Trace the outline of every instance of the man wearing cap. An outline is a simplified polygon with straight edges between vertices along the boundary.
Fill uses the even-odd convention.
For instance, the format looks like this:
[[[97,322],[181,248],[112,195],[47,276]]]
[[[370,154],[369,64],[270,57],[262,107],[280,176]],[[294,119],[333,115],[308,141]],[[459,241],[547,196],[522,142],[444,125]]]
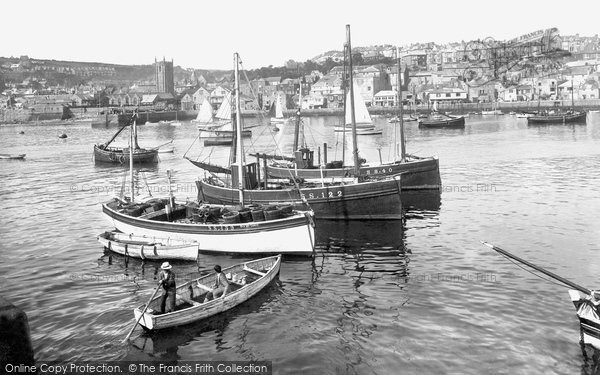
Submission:
[[[207,293],[205,301],[209,301],[213,299],[212,297],[217,298],[221,296],[224,297],[227,292],[229,288],[229,283],[225,274],[223,274],[220,265],[215,265],[214,268],[215,272],[217,273],[215,283],[212,291]]]
[[[163,290],[162,291],[161,303],[160,308],[161,313],[170,312],[175,311],[176,289],[175,274],[171,271],[172,267],[168,262],[164,262],[161,267],[161,272],[159,276],[159,285],[162,285]],[[166,303],[168,299],[168,304]]]

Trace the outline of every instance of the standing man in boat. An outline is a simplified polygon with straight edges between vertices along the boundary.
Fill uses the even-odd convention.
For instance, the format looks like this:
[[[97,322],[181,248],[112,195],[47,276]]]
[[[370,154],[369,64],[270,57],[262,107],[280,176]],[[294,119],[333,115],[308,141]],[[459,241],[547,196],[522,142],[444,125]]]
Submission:
[[[222,271],[220,265],[214,265],[214,269],[216,273],[216,278],[214,286],[212,291],[207,293],[205,301],[209,301],[214,298],[223,297],[225,296],[229,288],[229,283],[226,276]]]
[[[175,312],[176,290],[175,274],[171,271],[172,267],[168,262],[164,262],[161,266],[162,271],[159,276],[159,284],[163,287],[160,307],[161,314],[164,314],[166,312]]]

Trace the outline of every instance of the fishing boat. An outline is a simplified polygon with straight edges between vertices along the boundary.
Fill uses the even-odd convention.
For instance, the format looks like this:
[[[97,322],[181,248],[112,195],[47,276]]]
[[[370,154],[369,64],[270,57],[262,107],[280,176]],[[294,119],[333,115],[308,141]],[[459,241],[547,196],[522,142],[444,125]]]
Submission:
[[[229,267],[223,268],[222,272],[226,275],[229,283],[229,291],[221,298],[216,298],[209,301],[205,301],[206,294],[211,291],[216,279],[216,274],[207,275],[187,282],[177,287],[176,292],[176,306],[175,311],[162,314],[156,314],[160,310],[161,296],[152,298],[148,304],[137,307],[134,311],[135,321],[148,330],[157,330],[197,322],[228,310],[245,302],[257,294],[272,282],[280,273],[281,255],[249,261]]]
[[[235,129],[233,125],[231,108],[232,104],[231,99],[231,93],[228,93],[220,106],[215,118],[215,122],[210,123],[199,124],[198,128],[200,131],[199,138],[203,140],[205,146],[210,146],[233,145]],[[252,136],[252,132],[248,129],[244,129],[241,133],[243,138],[248,138]]]
[[[198,130],[208,131],[216,129],[224,125],[224,123],[220,123],[216,122],[213,113],[213,109],[208,98],[205,98],[200,108],[197,117],[191,121],[197,125]]]
[[[318,219],[342,219],[346,220],[379,219],[402,219],[402,208],[400,196],[401,178],[400,174],[379,179],[371,179],[359,173],[359,160],[355,129],[355,119],[353,105],[353,85],[350,85],[349,106],[352,113],[351,118],[353,126],[354,177],[346,178],[319,179],[315,181],[298,182],[293,179],[270,181],[268,177],[260,178],[260,162],[245,163],[242,152],[230,167],[221,167],[226,172],[229,168],[231,173],[225,173],[223,178],[213,176],[197,181],[199,199],[218,204],[238,204],[242,201],[264,204],[275,203],[282,204],[291,202],[295,208],[311,207]],[[233,175],[233,165],[243,170]],[[240,139],[236,150],[242,150],[242,144]],[[348,44],[350,36],[349,26],[347,26]],[[236,98],[236,104],[239,112],[239,98]],[[350,72],[352,67],[350,59]],[[352,81],[352,73],[349,80]],[[237,127],[241,129],[241,124]]]
[[[402,173],[402,190],[429,189],[439,189],[441,182],[439,171],[439,160],[434,157],[423,157],[407,154],[406,149],[406,144],[404,136],[404,121],[399,121],[394,130],[394,160],[380,163],[360,163],[358,175],[374,178]],[[299,141],[298,137],[301,112],[299,108],[293,146],[294,154],[290,157],[281,157],[267,165],[266,170],[269,177],[282,179],[291,177],[304,179],[337,178],[354,176],[354,167],[345,165],[343,161],[339,163],[332,162],[322,165],[316,165],[314,159],[314,152],[304,145],[299,148]],[[401,104],[397,107],[399,114],[394,118],[404,119]],[[351,112],[348,105],[346,111]],[[327,149],[324,146],[325,157]],[[350,113],[346,117],[350,118]]]
[[[199,247],[198,243],[170,238],[162,238],[139,236],[132,234],[127,234],[115,231],[109,231],[99,234],[97,239],[106,249],[122,255],[136,258],[152,260],[197,260],[199,252]]]
[[[0,153],[0,159],[7,159],[20,160],[25,159],[26,155],[27,154],[10,154]]]
[[[517,114],[516,112],[516,117],[519,118],[528,118],[533,116],[537,114],[536,113],[528,112],[518,112]]]
[[[279,93],[277,93],[276,99],[270,109],[271,118],[270,119],[270,123],[273,125],[278,125],[283,124],[288,120],[284,117],[283,112],[285,106],[282,95]]]
[[[439,113],[433,113],[427,118],[419,120],[419,128],[465,128],[465,118],[462,116],[458,116],[454,117]]]
[[[586,124],[587,120],[587,111],[564,110],[561,108],[557,108],[549,110],[545,110],[541,111],[539,108],[540,104],[540,99],[538,95],[538,110],[536,114],[527,118],[527,125],[552,124],[556,124],[575,123]],[[574,109],[574,100],[573,81],[572,84],[571,90],[572,96],[572,106]],[[560,102],[554,102],[555,106],[560,105]]]
[[[349,107],[346,107],[345,116],[345,121],[343,126],[338,126],[334,127],[334,132],[351,132],[355,131],[357,135],[367,135],[382,134],[382,131],[377,129],[376,128],[369,113],[364,100],[354,82],[352,84],[354,90],[349,90],[346,94],[346,103],[348,103],[352,100],[355,104],[354,115],[355,124],[353,126],[351,115],[351,111]],[[348,97],[352,91],[353,98]]]
[[[156,202],[135,202],[133,192],[129,200],[115,198],[102,205],[102,211],[114,228],[124,233],[132,233],[136,235],[163,238],[171,238],[198,242],[202,252],[261,254],[285,254],[312,255],[314,247],[314,230],[313,213],[309,210],[302,211],[292,210],[288,203],[284,208],[271,205],[264,207],[257,205],[245,206],[243,197],[238,204],[229,206],[208,204],[198,201],[177,202],[173,197],[171,191],[170,171],[168,171],[169,185],[169,199]],[[130,160],[131,192],[136,191],[133,176],[133,164]],[[236,175],[243,176],[243,172],[237,168],[232,170]],[[241,189],[232,189],[242,195]],[[235,54],[237,74],[237,54]]]
[[[586,120],[587,114],[585,111],[569,111],[552,110],[548,111],[542,111],[541,113],[527,117],[528,125],[543,124],[553,124],[576,123],[586,123],[587,119]]]
[[[525,265],[550,277],[572,288],[568,292],[571,300],[575,306],[580,324],[581,337],[583,344],[590,344],[600,351],[600,292],[588,289],[562,277],[512,254],[502,248],[486,242],[481,242],[486,246],[503,255],[509,258]]]
[[[135,113],[130,126],[123,126],[117,131],[109,141],[103,144],[98,144],[94,145],[94,159],[96,164],[102,163],[125,164],[129,162],[130,157],[132,158],[134,163],[137,164],[153,163],[157,161],[158,150],[150,148],[140,148],[137,141],[137,128],[136,126],[137,116]],[[127,127],[130,127],[130,146],[126,148],[122,147],[109,147],[116,137]],[[129,150],[130,148],[134,148],[130,154]]]

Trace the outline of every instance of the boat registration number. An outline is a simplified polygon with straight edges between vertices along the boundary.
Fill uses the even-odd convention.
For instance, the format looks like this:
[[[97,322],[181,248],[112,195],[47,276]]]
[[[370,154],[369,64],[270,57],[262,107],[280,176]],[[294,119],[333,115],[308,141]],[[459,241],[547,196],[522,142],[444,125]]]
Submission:
[[[332,198],[342,197],[343,195],[342,191],[341,190],[339,191],[330,191],[326,193],[327,192],[302,194],[303,198],[310,199]]]
[[[385,168],[377,169],[378,168],[372,169],[368,169],[366,173],[368,175],[375,174],[379,174],[392,173],[393,171],[393,170],[390,166],[389,168]]]

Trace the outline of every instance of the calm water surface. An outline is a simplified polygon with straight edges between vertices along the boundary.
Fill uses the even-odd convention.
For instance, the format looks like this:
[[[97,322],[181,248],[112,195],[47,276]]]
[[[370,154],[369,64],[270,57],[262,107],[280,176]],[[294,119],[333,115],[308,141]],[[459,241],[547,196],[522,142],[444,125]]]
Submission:
[[[509,116],[468,118],[465,130],[420,130],[414,122],[406,124],[408,153],[439,156],[443,187],[442,192],[408,197],[405,221],[379,222],[317,222],[317,253],[314,261],[300,258],[284,259],[279,279],[253,300],[229,312],[204,322],[150,335],[136,329],[131,345],[121,343],[133,323],[132,308],[146,302],[155,287],[159,264],[104,253],[95,236],[109,228],[98,205],[122,189],[124,168],[94,166],[91,144],[108,140],[116,129],[92,128],[87,123],[0,127],[0,153],[27,153],[27,161],[0,160],[2,214],[0,218],[0,284],[3,295],[28,313],[37,360],[271,360],[276,374],[501,373],[591,373],[600,366],[599,352],[580,347],[578,321],[565,288],[530,274],[479,243],[486,240],[589,288],[599,288],[600,246],[600,198],[600,114],[592,113],[586,125],[527,126],[526,121]],[[151,146],[174,140],[175,154],[161,154],[159,164],[136,172],[141,194],[166,195],[166,170],[173,169],[173,188],[178,198],[195,197],[193,182],[204,174],[181,157],[187,152],[188,156],[220,163],[228,159],[228,149],[204,150],[194,138],[197,132],[192,124],[180,126],[140,126],[140,145]],[[308,144],[328,143],[328,160],[339,159],[343,144],[333,132],[336,118],[306,118]],[[360,154],[369,160],[388,159],[393,136],[385,117],[376,121],[385,130],[383,136],[363,136],[359,142]],[[251,150],[274,151],[276,141],[284,151],[290,150],[293,134],[291,126],[275,134],[264,126],[255,127]],[[210,271],[215,262],[225,266],[248,259],[226,255],[203,255],[197,263],[174,263],[180,280]],[[63,131],[69,135],[64,141],[56,137]]]

